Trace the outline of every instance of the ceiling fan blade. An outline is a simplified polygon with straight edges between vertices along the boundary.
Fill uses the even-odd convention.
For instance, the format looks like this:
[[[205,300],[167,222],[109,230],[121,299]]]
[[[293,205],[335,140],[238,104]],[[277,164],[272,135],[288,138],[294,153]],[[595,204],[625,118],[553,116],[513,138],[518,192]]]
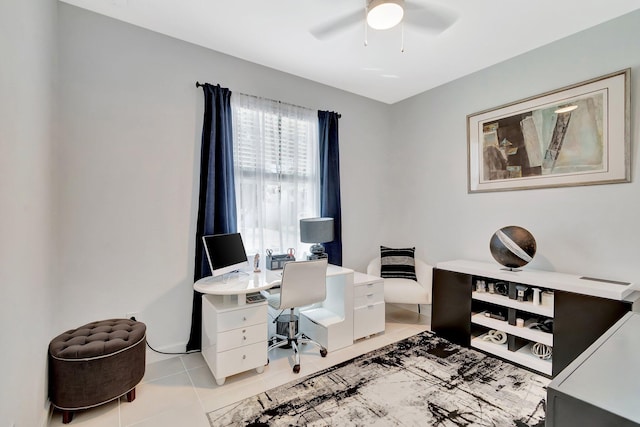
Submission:
[[[406,25],[416,30],[431,34],[440,34],[453,25],[458,20],[458,14],[453,10],[446,7],[433,4],[419,4],[407,1],[405,4],[406,11],[403,19]]]
[[[322,24],[310,29],[310,33],[318,40],[325,40],[334,37],[347,30],[359,23],[363,23],[365,18],[364,11],[361,9],[338,18],[329,22]]]

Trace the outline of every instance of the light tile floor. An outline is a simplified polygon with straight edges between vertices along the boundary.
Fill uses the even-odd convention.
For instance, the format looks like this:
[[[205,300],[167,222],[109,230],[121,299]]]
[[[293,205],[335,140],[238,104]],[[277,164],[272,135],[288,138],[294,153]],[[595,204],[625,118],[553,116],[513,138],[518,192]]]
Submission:
[[[430,317],[428,313],[420,314],[392,304],[386,304],[386,332],[356,342],[352,346],[329,353],[326,358],[321,358],[315,346],[303,346],[301,356],[301,370],[299,374],[292,373],[293,360],[290,350],[276,349],[269,354],[270,362],[261,375],[254,370],[229,377],[223,386],[218,386],[200,353],[178,356],[150,363],[146,366],[145,376],[136,389],[136,399],[130,403],[123,398],[95,408],[77,412],[69,426],[78,427],[173,427],[177,426],[194,427],[209,427],[206,413],[323,369],[426,330],[430,329]],[[48,427],[63,426],[60,412],[54,411]]]

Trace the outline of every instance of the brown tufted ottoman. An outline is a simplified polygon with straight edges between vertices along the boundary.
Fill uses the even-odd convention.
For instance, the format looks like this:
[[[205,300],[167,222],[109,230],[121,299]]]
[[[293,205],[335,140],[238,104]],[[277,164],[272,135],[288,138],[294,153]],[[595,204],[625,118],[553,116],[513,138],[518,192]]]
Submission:
[[[63,424],[72,421],[74,410],[89,408],[105,403],[126,394],[129,402],[135,400],[135,387],[143,377],[145,370],[146,325],[141,322],[125,319],[111,319],[91,323],[64,333],[53,339],[49,346],[49,396],[53,405],[63,411]]]

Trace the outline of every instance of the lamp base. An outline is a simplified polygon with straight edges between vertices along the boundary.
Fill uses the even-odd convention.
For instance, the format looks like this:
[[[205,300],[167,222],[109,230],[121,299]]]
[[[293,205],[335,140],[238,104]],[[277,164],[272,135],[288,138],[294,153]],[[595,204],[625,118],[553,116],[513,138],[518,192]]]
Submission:
[[[310,254],[307,256],[307,260],[328,259],[328,254],[324,253],[314,253]]]
[[[320,243],[315,243],[317,244],[313,244],[310,248],[310,252],[313,254],[319,254],[324,253],[325,249],[323,245]]]

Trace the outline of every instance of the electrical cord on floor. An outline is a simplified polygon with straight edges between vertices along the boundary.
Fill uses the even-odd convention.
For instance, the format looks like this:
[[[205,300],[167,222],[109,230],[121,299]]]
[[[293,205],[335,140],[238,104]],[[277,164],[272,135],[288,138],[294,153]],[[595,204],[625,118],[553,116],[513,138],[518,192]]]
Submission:
[[[195,349],[197,350],[192,350],[184,352],[164,352],[156,349],[151,346],[147,340],[146,344],[149,349],[157,353],[167,355],[183,355],[201,352],[201,350]],[[133,316],[129,318],[131,319],[129,320],[136,321],[138,320]]]
[[[201,350],[192,350],[184,352],[165,352],[155,349],[147,342],[146,345],[147,343],[148,348],[157,353],[167,355],[183,355],[201,352]]]

